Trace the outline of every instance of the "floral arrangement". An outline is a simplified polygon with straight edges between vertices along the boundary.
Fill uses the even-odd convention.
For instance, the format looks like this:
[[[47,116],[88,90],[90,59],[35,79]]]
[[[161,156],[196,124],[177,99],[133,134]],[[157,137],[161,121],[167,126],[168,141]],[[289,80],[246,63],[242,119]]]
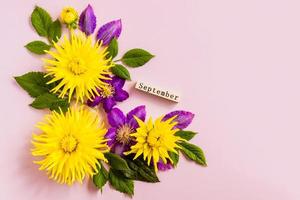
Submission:
[[[43,71],[30,72],[14,78],[17,82],[34,100],[29,106],[38,109],[50,109],[50,114],[46,115],[44,120],[36,125],[40,132],[32,135],[32,155],[36,158],[34,162],[38,165],[40,170],[45,170],[50,179],[62,184],[71,185],[75,182],[82,182],[86,177],[90,177],[96,187],[102,190],[103,186],[108,182],[115,189],[130,196],[134,195],[134,181],[159,182],[156,172],[175,168],[179,160],[180,151],[187,159],[194,161],[201,166],[207,166],[203,151],[197,146],[188,142],[197,134],[194,132],[185,130],[194,118],[194,114],[187,111],[174,111],[161,116],[154,120],[150,116],[146,121],[146,107],[141,105],[134,108],[126,114],[115,105],[129,98],[129,94],[123,87],[126,81],[130,81],[130,73],[126,67],[133,68],[142,66],[154,57],[150,52],[139,48],[135,48],[128,51],[119,59],[115,59],[118,54],[118,39],[122,30],[122,23],[120,19],[109,22],[101,26],[93,38],[97,22],[92,6],[88,5],[79,16],[75,8],[67,7],[62,10],[61,15],[58,19],[53,20],[48,12],[43,8],[36,6],[31,15],[32,26],[39,36],[46,39],[29,42],[25,47],[32,53],[45,56],[43,60],[44,64]]]

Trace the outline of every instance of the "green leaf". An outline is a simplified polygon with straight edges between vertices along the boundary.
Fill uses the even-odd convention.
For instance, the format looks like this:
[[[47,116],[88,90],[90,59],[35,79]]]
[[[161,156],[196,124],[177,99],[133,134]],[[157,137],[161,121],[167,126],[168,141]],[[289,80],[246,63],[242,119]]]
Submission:
[[[118,191],[127,194],[127,195],[132,196],[134,193],[134,184],[133,180],[128,179],[123,177],[121,173],[120,175],[120,172],[113,169],[110,169],[108,176],[109,181],[112,187],[116,189]]]
[[[51,42],[53,41],[56,42],[60,39],[62,33],[62,29],[60,21],[58,19],[54,21],[50,26],[48,32],[48,37]]]
[[[178,136],[188,141],[192,139],[192,138],[198,133],[190,131],[186,131],[180,130],[181,131],[177,131],[175,134],[175,136]]]
[[[112,59],[116,57],[118,53],[118,43],[116,38],[113,38],[110,43],[107,50],[109,54],[107,56],[108,58],[112,57]]]
[[[48,84],[46,83],[52,79],[49,77],[44,77],[45,75],[45,73],[39,72],[30,72],[23,75],[22,76],[14,77],[17,82],[23,89],[27,91],[29,95],[33,97],[37,97],[45,93],[49,93],[48,92],[51,88],[52,90],[53,84]]]
[[[43,109],[48,108],[51,110],[60,111],[60,109],[64,112],[66,112],[69,106],[68,100],[60,98],[53,94],[49,93],[45,93],[37,97],[30,105],[34,108],[39,109]]]
[[[199,165],[206,166],[206,160],[203,152],[202,149],[195,145],[187,142],[181,142],[177,144],[182,147],[181,151],[185,156],[199,164]]]
[[[62,100],[59,100],[52,102],[51,106],[49,108],[50,110],[54,110],[58,112],[60,112],[60,108],[62,112],[63,111],[64,113],[67,112],[67,111],[70,106],[70,105],[67,99],[63,99],[59,98],[60,99]]]
[[[111,68],[112,73],[121,78],[127,80],[131,80],[130,74],[128,70],[123,66],[118,64],[115,65],[115,66]]]
[[[94,185],[102,191],[102,187],[105,185],[108,180],[108,173],[106,169],[104,167],[100,161],[100,166],[98,166],[98,173],[93,176],[93,181]]]
[[[40,7],[36,6],[34,10],[31,15],[31,22],[37,33],[41,36],[48,36],[48,30],[51,24],[52,24],[52,20],[51,17],[47,11]]]
[[[29,51],[30,51],[36,54],[40,54],[39,55],[47,53],[44,51],[47,50],[48,50],[52,47],[50,46],[44,42],[42,41],[34,41],[29,43],[25,46]]]
[[[132,49],[125,53],[121,59],[122,63],[128,66],[129,67],[139,67],[143,65],[148,62],[148,61],[154,57],[155,56],[146,51],[145,50],[136,48],[137,49]]]
[[[143,161],[139,159],[132,160],[130,159],[126,159],[128,165],[131,170],[131,173],[126,172],[122,174],[128,178],[141,181],[148,182],[153,182],[151,183],[159,182],[159,180],[155,172],[154,168],[149,166]]]
[[[119,173],[119,174],[125,178],[133,180],[137,180],[136,177],[136,172],[135,172],[131,170],[115,170],[115,169],[113,170]]]
[[[179,154],[177,154],[173,152],[169,152],[169,155],[171,159],[173,162],[173,166],[176,167],[179,161]]]
[[[128,166],[126,161],[118,155],[113,153],[105,153],[105,157],[106,157],[111,167],[112,168],[116,170],[130,170],[130,168]]]

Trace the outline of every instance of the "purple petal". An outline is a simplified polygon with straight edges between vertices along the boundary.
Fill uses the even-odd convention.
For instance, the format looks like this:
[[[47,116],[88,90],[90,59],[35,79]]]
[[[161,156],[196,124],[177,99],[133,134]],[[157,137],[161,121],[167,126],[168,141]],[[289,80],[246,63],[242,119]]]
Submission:
[[[170,118],[177,115],[177,117],[172,121],[175,121],[179,123],[173,128],[183,129],[187,127],[192,121],[194,117],[194,114],[190,112],[186,111],[178,110],[180,111],[174,111],[167,114],[166,114],[162,120],[165,121]]]
[[[165,171],[171,169],[173,168],[171,167],[173,167],[171,163],[164,164],[163,161],[159,161],[157,164],[157,168],[161,171]]]
[[[112,98],[107,98],[103,99],[103,107],[105,111],[106,112],[110,112],[112,108],[116,105],[116,103],[114,99],[115,98],[110,97]]]
[[[107,23],[101,27],[100,28],[97,34],[97,40],[102,40],[104,46],[108,45],[110,42],[114,37],[117,38],[119,37],[122,29],[122,26],[121,19],[117,20],[115,20]]]
[[[110,139],[107,143],[110,148],[115,142],[116,144],[116,128],[110,127],[112,128],[109,128],[105,136],[106,139]]]
[[[106,74],[107,75],[102,75],[106,78],[104,79],[99,79],[102,81],[106,83],[111,84],[112,80],[112,77],[111,76]]]
[[[111,126],[117,128],[123,125],[124,123],[125,125],[125,120],[126,120],[125,116],[121,110],[117,108],[113,108],[107,115],[108,121]]]
[[[87,35],[89,35],[93,33],[96,27],[96,17],[94,13],[93,9],[89,4],[86,9],[81,13],[79,20],[79,24],[80,30],[84,32]]]
[[[144,105],[140,106],[139,106],[130,111],[127,115],[126,118],[127,123],[133,128],[135,129],[138,128],[138,124],[134,118],[133,116],[135,116],[143,121],[145,121],[146,115],[146,110]]]
[[[99,104],[102,100],[103,98],[100,96],[96,96],[93,100],[89,100],[87,101],[87,105],[91,107],[95,107],[95,106],[99,105]]]
[[[127,99],[129,96],[128,92],[122,89],[118,90],[115,91],[114,99],[119,102],[121,102]]]
[[[123,152],[128,150],[128,148],[126,144],[116,143],[112,150],[113,152],[119,155],[123,155]]]
[[[125,84],[125,80],[116,76],[114,76],[113,78],[112,76],[111,82],[112,86],[116,89],[120,89],[123,88],[124,84]]]

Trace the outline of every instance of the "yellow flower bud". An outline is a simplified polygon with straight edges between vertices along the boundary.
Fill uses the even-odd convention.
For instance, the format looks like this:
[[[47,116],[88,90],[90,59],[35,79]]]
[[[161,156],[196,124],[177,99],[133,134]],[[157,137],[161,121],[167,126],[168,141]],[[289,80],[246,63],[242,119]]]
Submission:
[[[61,14],[61,18],[62,22],[69,25],[76,22],[78,18],[78,14],[76,10],[74,8],[70,7],[66,7],[62,10]]]

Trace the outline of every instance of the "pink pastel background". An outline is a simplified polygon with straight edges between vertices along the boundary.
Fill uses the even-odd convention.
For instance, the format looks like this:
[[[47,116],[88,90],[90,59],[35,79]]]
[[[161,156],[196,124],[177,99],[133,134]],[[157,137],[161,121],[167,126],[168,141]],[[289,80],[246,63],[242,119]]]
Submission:
[[[28,105],[33,100],[14,83],[13,77],[32,70],[42,70],[41,57],[30,54],[23,46],[28,42],[39,38],[30,26],[29,17],[35,5],[40,5],[48,10],[56,18],[64,5],[71,5],[81,11],[88,3],[92,4],[98,17],[98,26],[110,20],[121,18],[123,23],[123,31],[119,40],[121,55],[125,50],[136,47],[145,48],[157,56],[143,68],[130,70],[134,81],[126,85],[132,98],[119,106],[126,111],[140,104],[146,104],[148,112],[155,117],[175,109],[191,110],[197,115],[189,129],[198,131],[198,135],[192,142],[202,147],[207,154],[208,168],[202,168],[182,158],[177,169],[159,175],[161,182],[157,184],[135,183],[135,200],[167,199],[178,200],[183,199],[196,200],[200,199],[215,200],[300,200],[300,159],[299,155],[300,125],[300,67],[300,4],[298,0],[152,0],[71,1],[53,0],[33,1],[8,0],[1,2],[0,15],[1,30],[0,35],[1,53],[0,82],[1,86],[0,143],[0,200],[97,200],[126,199],[128,198],[106,186],[102,194],[87,182],[83,185],[77,184],[71,187],[57,184],[47,179],[45,173],[37,170],[37,166],[33,164],[30,149],[31,133],[36,130],[34,126],[46,112],[32,109]],[[176,104],[132,90],[133,83],[138,80],[146,81],[178,91],[182,94],[181,102]]]

